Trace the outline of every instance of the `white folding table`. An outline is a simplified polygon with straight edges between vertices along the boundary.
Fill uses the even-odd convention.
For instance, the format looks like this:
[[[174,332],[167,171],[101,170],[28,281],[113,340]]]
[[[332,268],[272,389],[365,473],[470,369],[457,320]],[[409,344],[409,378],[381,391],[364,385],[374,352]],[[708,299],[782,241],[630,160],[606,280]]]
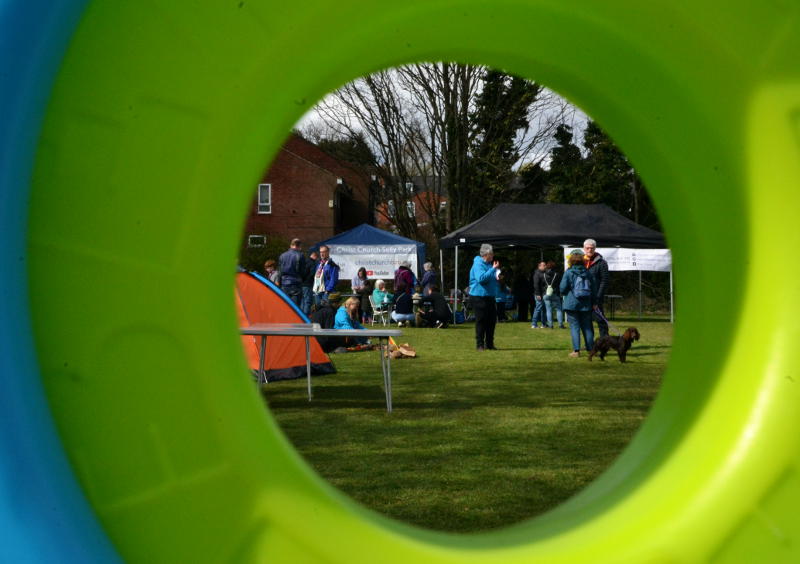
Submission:
[[[262,323],[240,328],[241,335],[259,336],[261,340],[259,351],[259,378],[265,374],[266,346],[268,336],[279,336],[304,337],[305,341],[308,397],[311,402],[312,396],[310,346],[310,337],[350,337],[377,338],[379,342],[379,347],[386,399],[387,411],[392,413],[391,360],[388,337],[402,336],[402,331],[394,329],[323,329],[317,324],[269,323]]]

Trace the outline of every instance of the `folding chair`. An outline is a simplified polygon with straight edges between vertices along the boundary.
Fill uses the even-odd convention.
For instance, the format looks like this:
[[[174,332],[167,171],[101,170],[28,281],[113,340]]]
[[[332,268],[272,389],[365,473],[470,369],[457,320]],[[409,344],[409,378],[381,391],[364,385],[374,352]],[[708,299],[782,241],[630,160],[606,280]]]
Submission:
[[[373,311],[372,315],[371,324],[374,325],[376,319],[380,320],[385,327],[388,323],[389,315],[389,309],[388,305],[381,304],[380,307],[376,305],[371,294],[368,298]]]

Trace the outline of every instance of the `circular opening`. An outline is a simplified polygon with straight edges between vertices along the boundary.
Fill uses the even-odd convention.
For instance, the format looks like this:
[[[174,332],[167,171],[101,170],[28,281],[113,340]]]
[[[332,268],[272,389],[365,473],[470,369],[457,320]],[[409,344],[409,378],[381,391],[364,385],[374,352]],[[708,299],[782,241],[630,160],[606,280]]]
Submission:
[[[271,6],[246,3],[186,7],[179,2],[161,7],[92,3],[65,58],[43,130],[32,190],[29,254],[33,318],[43,378],[64,445],[99,519],[121,553],[129,560],[268,559],[297,560],[310,555],[370,562],[377,550],[398,560],[463,561],[467,558],[559,558],[565,561],[646,560],[671,554],[708,556],[715,551],[766,487],[763,474],[742,474],[757,456],[743,456],[740,440],[744,428],[747,445],[765,446],[762,435],[754,443],[748,419],[754,401],[775,400],[774,393],[759,394],[765,358],[726,360],[745,300],[745,280],[729,261],[711,268],[705,260],[728,248],[744,249],[756,216],[746,212],[750,134],[761,132],[742,108],[777,119],[771,105],[750,98],[763,72],[740,73],[746,58],[736,57],[746,23],[720,28],[697,26],[660,5],[615,12],[586,4],[580,12],[537,4],[476,3],[458,15],[440,2],[335,12],[303,5],[272,17]],[[489,62],[527,76],[540,76],[604,121],[646,174],[684,275],[692,282],[681,290],[686,303],[704,305],[684,310],[668,377],[650,416],[614,467],[585,491],[540,520],[482,538],[426,534],[358,510],[309,474],[260,408],[252,389],[224,377],[241,358],[241,343],[231,335],[230,271],[238,236],[228,231],[237,222],[266,154],[276,154],[283,134],[307,103],[335,85],[369,70],[432,56]],[[293,27],[319,29],[319,13],[339,35],[286,33]],[[730,275],[723,291],[717,283],[719,270]],[[765,433],[777,445],[780,432]],[[758,208],[766,226],[771,216]],[[232,195],[230,186],[248,186]]]
[[[671,260],[652,201],[635,169],[604,130],[575,106],[541,85],[488,67],[441,63],[423,63],[381,71],[345,85],[319,102],[287,139],[261,179],[245,223],[240,264],[259,275],[237,277],[243,323],[316,321],[325,328],[359,326],[371,331],[402,328],[403,335],[394,339],[390,395],[382,371],[378,338],[324,336],[311,351],[313,383],[307,382],[303,339],[271,335],[262,354],[260,336],[243,337],[250,365],[264,383],[261,390],[277,422],[308,463],[324,478],[357,501],[388,516],[425,528],[461,533],[485,531],[510,525],[552,510],[600,475],[626,446],[644,418],[659,387],[672,343]],[[483,287],[470,280],[480,245],[491,241],[498,266],[491,301],[494,340],[477,344],[499,350],[476,351],[476,324],[487,325]],[[583,328],[575,346],[570,330],[573,326]],[[412,282],[407,292],[397,291],[410,275]],[[571,253],[585,250],[586,256],[570,262]]]

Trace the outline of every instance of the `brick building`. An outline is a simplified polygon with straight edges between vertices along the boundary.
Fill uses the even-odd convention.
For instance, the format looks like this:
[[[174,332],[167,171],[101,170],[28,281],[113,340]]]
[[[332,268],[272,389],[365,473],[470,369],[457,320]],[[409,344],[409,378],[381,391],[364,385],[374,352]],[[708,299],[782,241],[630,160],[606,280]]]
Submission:
[[[252,207],[246,221],[243,245],[260,246],[271,236],[281,236],[287,239],[299,237],[306,247],[364,223],[374,224],[374,204],[371,200],[372,179],[363,169],[334,157],[312,143],[293,133],[283,145],[257,188]]]

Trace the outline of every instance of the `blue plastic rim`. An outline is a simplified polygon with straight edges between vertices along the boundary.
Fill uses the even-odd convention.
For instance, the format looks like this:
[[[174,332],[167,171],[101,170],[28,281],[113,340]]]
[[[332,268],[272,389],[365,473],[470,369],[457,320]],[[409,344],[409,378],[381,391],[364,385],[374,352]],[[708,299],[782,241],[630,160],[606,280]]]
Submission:
[[[214,342],[213,362],[234,359],[238,345],[229,306],[230,284],[212,276],[198,281],[202,315],[213,322],[195,342],[176,338],[155,319],[153,303],[142,304],[138,326],[113,325],[86,307],[84,280],[63,270],[57,289],[26,278],[26,270],[45,272],[42,250],[53,240],[104,248],[89,260],[121,257],[107,281],[131,288],[120,272],[154,260],[162,271],[189,258],[177,244],[165,252],[151,225],[181,211],[218,212],[209,235],[185,212],[183,228],[209,247],[209,270],[230,272],[237,241],[235,230],[220,236],[216,228],[235,225],[248,198],[247,181],[277,149],[284,132],[311,102],[339,84],[375,69],[416,60],[446,59],[482,62],[540,80],[572,98],[601,122],[642,171],[666,225],[679,274],[681,319],[664,388],[652,413],[626,453],[590,488],[540,520],[480,538],[455,538],[411,530],[348,505],[303,466],[242,386],[223,387],[214,366],[197,366],[201,391],[188,414],[209,398],[217,426],[215,447],[241,462],[251,437],[262,433],[270,456],[256,454],[239,476],[239,490],[197,490],[205,496],[185,496],[181,523],[153,510],[126,511],[144,499],[113,473],[160,476],[164,468],[147,466],[182,427],[149,406],[131,414],[126,439],[152,422],[148,455],[108,461],[92,448],[82,453],[79,476],[111,539],[126,558],[197,556],[209,555],[233,534],[224,554],[241,559],[365,561],[379,552],[396,561],[635,561],[761,558],[771,561],[797,560],[798,443],[788,430],[800,422],[791,346],[800,333],[785,303],[788,282],[769,295],[756,291],[776,265],[763,249],[796,248],[800,87],[798,83],[798,4],[778,1],[753,7],[740,0],[724,6],[678,0],[645,5],[621,0],[612,6],[574,0],[554,6],[536,1],[409,1],[398,7],[357,3],[336,7],[312,0],[302,5],[250,2],[149,6],[92,2],[71,44],[59,92],[51,101],[48,145],[73,151],[58,163],[60,173],[100,174],[79,149],[113,149],[109,144],[81,145],[82,140],[106,136],[140,150],[142,176],[158,167],[155,152],[204,141],[196,153],[184,152],[138,196],[160,204],[142,212],[143,236],[151,247],[139,248],[127,232],[117,241],[100,240],[85,205],[73,206],[67,218],[46,197],[58,191],[40,181],[31,203],[34,253],[26,265],[25,222],[34,151],[53,77],[84,6],[81,2],[1,4],[0,23],[3,64],[1,137],[3,264],[13,266],[1,278],[0,354],[4,391],[2,490],[3,555],[14,561],[111,561],[117,558],[73,479],[44,400],[32,344],[27,289],[31,284],[35,329],[43,332],[50,311],[55,325],[69,327],[66,296],[101,342],[115,345],[105,361],[145,347],[171,371]],[[114,408],[84,396],[65,378],[78,374],[87,387],[108,383],[92,373],[97,351],[83,346],[89,339],[56,331],[58,346],[39,357],[68,452],[74,456],[80,444],[104,444],[100,431]],[[174,111],[181,126],[142,137],[101,115],[143,83],[155,89],[142,114],[124,113],[126,125],[145,117],[156,132],[160,117]],[[196,444],[182,440],[182,464],[229,469]],[[102,192],[73,176],[64,203],[89,202]],[[69,130],[64,92],[92,121],[76,133]],[[141,376],[139,394],[149,392],[146,365],[131,363],[120,377]],[[184,200],[168,188],[188,177],[198,188]],[[222,179],[244,187],[228,199],[214,194]],[[190,520],[210,508],[220,512],[214,525]],[[304,536],[282,525],[280,517],[304,523]],[[796,266],[784,265],[781,279],[795,280]],[[170,525],[184,533],[162,540]],[[197,124],[205,118],[214,124],[213,134]],[[54,248],[53,260],[63,265],[62,249]],[[241,47],[240,57],[219,57]],[[97,419],[82,417],[95,406]],[[51,151],[40,163],[56,162]],[[133,103],[115,110],[134,112]],[[71,364],[57,356],[68,351]]]

